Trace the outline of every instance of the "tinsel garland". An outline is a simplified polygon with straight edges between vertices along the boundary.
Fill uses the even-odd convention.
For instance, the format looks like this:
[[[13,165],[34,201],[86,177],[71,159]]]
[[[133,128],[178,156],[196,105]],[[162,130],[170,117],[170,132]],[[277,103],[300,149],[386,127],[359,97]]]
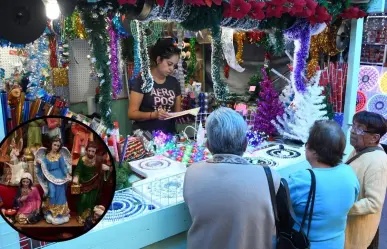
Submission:
[[[222,19],[223,10],[223,6],[214,5],[210,8],[206,7],[201,7],[191,6],[191,9],[190,14],[186,19],[185,21],[181,22],[181,26],[183,26],[185,30],[196,31],[214,27],[219,25]]]
[[[192,5],[184,4],[184,0],[165,0],[164,6],[159,6],[161,5],[154,6],[149,16],[146,21],[163,20],[174,21],[178,23],[181,23],[188,19],[190,15],[192,9]]]
[[[133,49],[134,61],[134,66],[132,74],[129,82],[130,82],[131,87],[134,83],[135,78],[136,79],[139,74],[141,70],[141,59],[140,61],[141,54],[140,56],[141,49],[139,41],[138,34],[139,33],[137,27],[136,22],[132,22],[131,25],[132,26],[133,25],[135,27],[131,27],[134,41]]]
[[[310,37],[311,31],[311,25],[303,20],[297,20],[295,24],[291,28],[287,29],[284,33],[287,38],[294,41],[295,46],[294,53],[294,61],[295,61],[293,69],[292,78],[293,89],[300,93],[304,93],[306,88],[303,79],[303,73],[306,67],[306,60],[309,54]]]
[[[121,38],[125,38],[130,36],[130,35],[123,27],[120,20],[120,16],[115,16],[112,21],[114,28],[117,33]]]
[[[268,140],[268,136],[263,132],[253,131],[248,131],[246,135],[247,140],[249,145],[255,147],[259,146],[259,145]]]
[[[68,16],[70,17],[66,17],[64,23],[64,35],[68,40],[72,40],[76,38],[76,36],[75,29],[74,29],[72,16]],[[74,16],[74,13],[73,14]]]
[[[0,38],[0,47],[7,47],[14,48],[18,49],[25,48],[26,45],[24,44],[16,44],[12,43],[7,40],[3,39]]]
[[[235,53],[234,42],[234,30],[229,28],[223,27],[222,30],[221,34],[222,48],[227,67],[225,69],[225,77],[228,78],[229,76],[229,71],[230,67],[232,68],[238,72],[242,72],[246,69],[240,66],[237,61]]]
[[[189,64],[185,81],[186,81],[186,84],[188,84],[190,80],[194,77],[195,67],[197,62],[196,55],[196,37],[191,37],[190,40],[190,60]]]
[[[333,56],[337,55],[340,51],[336,47],[336,36],[338,27],[337,25],[333,25],[327,27],[324,31],[317,35],[311,37],[310,52],[307,73],[307,77],[310,78],[315,74],[318,63],[320,53],[323,53],[329,56]]]
[[[184,60],[182,56],[180,56],[178,64],[177,75],[177,79],[179,80],[180,84],[181,91],[184,93],[185,85],[185,78],[183,64],[183,60]],[[182,25],[178,25],[177,28],[177,36],[179,43],[180,44],[184,44],[184,29],[180,26]],[[184,45],[180,45],[179,48],[182,49]]]
[[[243,62],[242,56],[243,57],[244,42],[246,39],[246,33],[244,32],[239,32],[235,34],[234,35],[234,40],[235,40],[237,44],[237,48],[236,59],[238,63],[238,64],[242,64]]]
[[[57,68],[58,66],[57,48],[57,46],[56,37],[52,35],[49,37],[49,41],[50,59],[50,67],[53,68]]]
[[[240,19],[230,18],[225,18],[220,22],[220,26],[222,27],[226,27],[240,30],[241,31],[246,31],[259,29],[261,22],[260,20],[256,20],[248,17],[245,17]]]
[[[53,94],[53,89],[50,83],[50,69],[48,64],[49,62],[49,42],[46,36],[42,36],[32,44],[27,45],[26,48],[27,54],[28,56],[23,67],[27,75],[29,75],[29,82],[28,88],[29,96],[32,98],[36,97],[36,92],[41,88],[45,89],[49,94]]]
[[[151,72],[149,57],[147,45],[147,38],[145,34],[145,31],[143,27],[143,24],[136,20],[135,22],[136,24],[137,30],[138,48],[137,48],[140,54],[141,72],[141,74],[143,81],[141,88],[144,93],[148,93],[151,92],[154,83],[153,78]]]
[[[93,12],[87,9],[82,11],[83,19],[85,25],[89,40],[89,44],[91,45],[91,50],[93,54],[92,63],[94,63],[97,72],[100,85],[99,88],[100,97],[99,100],[99,104],[101,112],[102,119],[105,125],[111,130],[113,126],[111,109],[112,95],[112,86],[111,82],[112,76],[110,71],[109,46],[109,36],[107,30],[106,23],[106,14],[104,10],[99,9]]]
[[[227,84],[221,79],[221,66],[222,52],[221,35],[221,31],[219,26],[216,26],[212,28],[212,41],[211,64],[211,75],[213,83],[213,87],[216,99],[220,101],[226,101],[229,93],[229,89]]]
[[[72,15],[73,25],[75,32],[77,38],[82,39],[87,39],[87,34],[85,30],[85,28],[82,22],[80,12],[76,10],[77,11],[74,11]]]
[[[118,35],[114,30],[114,28],[111,17],[108,17],[108,31],[110,39],[110,66],[112,77],[113,97],[116,98],[121,93],[122,89],[122,85],[119,67],[118,46]]]

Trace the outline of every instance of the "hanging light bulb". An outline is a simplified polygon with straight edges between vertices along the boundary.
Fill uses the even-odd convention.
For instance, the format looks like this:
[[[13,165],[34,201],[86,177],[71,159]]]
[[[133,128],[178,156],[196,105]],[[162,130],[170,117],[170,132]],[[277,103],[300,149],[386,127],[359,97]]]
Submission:
[[[58,18],[59,18],[60,14],[60,9],[57,0],[50,0],[46,1],[46,15],[49,19],[54,20]]]

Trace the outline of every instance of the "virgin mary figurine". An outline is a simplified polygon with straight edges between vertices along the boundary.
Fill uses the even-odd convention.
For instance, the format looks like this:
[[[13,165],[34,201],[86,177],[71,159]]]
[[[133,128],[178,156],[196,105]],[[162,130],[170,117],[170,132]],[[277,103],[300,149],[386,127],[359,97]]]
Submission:
[[[32,177],[30,173],[24,173],[21,178],[18,190],[14,200],[14,206],[17,210],[16,221],[21,224],[34,224],[40,221],[41,217],[40,215],[41,201],[41,197],[39,192],[37,188],[33,186],[33,182]]]
[[[71,171],[72,173],[71,156],[70,151],[62,145],[61,139],[56,137],[51,140],[51,148],[48,149],[43,147],[38,150],[35,157],[35,169],[38,180],[42,187],[43,188],[46,199],[43,203],[42,210],[46,221],[55,225],[63,224],[69,222],[70,216],[70,211],[67,202],[67,190],[68,182],[71,181]]]

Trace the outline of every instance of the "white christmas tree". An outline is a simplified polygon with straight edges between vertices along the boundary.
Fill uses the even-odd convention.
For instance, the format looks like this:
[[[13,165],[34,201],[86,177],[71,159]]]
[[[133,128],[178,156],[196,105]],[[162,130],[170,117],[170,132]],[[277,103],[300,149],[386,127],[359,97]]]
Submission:
[[[277,116],[277,121],[272,120],[273,125],[276,127],[278,132],[285,138],[290,139],[299,140],[305,143],[308,138],[310,129],[316,120],[326,120],[328,119],[326,110],[323,109],[327,106],[324,103],[324,96],[322,95],[323,87],[319,86],[321,71],[318,71],[311,79],[306,88],[306,92],[303,94],[296,94],[295,99],[292,104],[285,111],[284,116]]]
[[[287,84],[289,85],[286,85],[279,97],[280,101],[286,106],[289,106],[291,103],[293,99],[294,93],[294,91],[292,87],[292,84]]]

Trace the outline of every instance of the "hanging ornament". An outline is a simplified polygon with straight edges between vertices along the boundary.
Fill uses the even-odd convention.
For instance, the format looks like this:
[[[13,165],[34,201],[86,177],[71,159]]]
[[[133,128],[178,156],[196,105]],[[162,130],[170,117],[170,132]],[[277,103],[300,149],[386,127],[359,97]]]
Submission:
[[[362,66],[360,69],[358,79],[359,90],[364,91],[369,91],[373,89],[377,84],[377,82],[379,78],[379,73],[377,69],[371,66]]]
[[[76,37],[80,39],[87,39],[87,35],[85,29],[85,28],[82,22],[80,13],[78,11],[74,11],[72,17],[71,17],[73,20],[73,26],[75,30]]]
[[[357,94],[356,108],[356,112],[358,112],[362,110],[363,110],[366,105],[367,101],[367,97],[365,93],[361,91],[358,91]]]
[[[238,72],[242,72],[246,69],[243,68],[238,64],[237,59],[235,55],[234,42],[233,44],[234,34],[234,30],[229,28],[222,28],[222,37],[221,39],[222,43],[222,47],[224,55],[225,58],[227,62],[227,66],[232,68]],[[239,50],[239,44],[238,46],[238,52]]]
[[[385,118],[387,118],[387,95],[381,94],[377,94],[375,95],[369,99],[367,107],[368,111],[377,113],[381,115]]]
[[[383,74],[380,80],[380,91],[385,94],[387,94],[387,72]]]

